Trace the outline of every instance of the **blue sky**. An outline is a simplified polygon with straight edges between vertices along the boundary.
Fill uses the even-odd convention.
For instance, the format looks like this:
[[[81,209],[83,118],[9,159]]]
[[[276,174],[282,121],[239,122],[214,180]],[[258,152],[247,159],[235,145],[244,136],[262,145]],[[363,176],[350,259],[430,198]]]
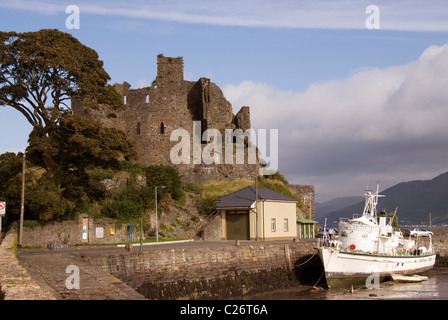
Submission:
[[[448,92],[448,2],[442,1],[389,1],[295,1],[291,0],[271,1],[202,1],[83,1],[6,1],[0,0],[0,30],[25,32],[48,28],[55,28],[71,33],[83,43],[97,51],[114,83],[128,82],[134,87],[149,85],[156,77],[156,54],[184,58],[184,76],[187,81],[207,77],[220,86],[236,113],[243,104],[251,107],[253,128],[279,129],[279,169],[291,183],[315,185],[318,202],[339,196],[361,195],[367,186],[373,186],[380,179],[382,189],[403,181],[431,178],[448,170]],[[10,108],[0,107],[0,152],[24,150],[31,128],[20,114]],[[80,8],[80,29],[66,29],[66,6],[74,4]],[[373,3],[379,10],[379,29],[368,30],[365,23],[370,15],[365,9]]]

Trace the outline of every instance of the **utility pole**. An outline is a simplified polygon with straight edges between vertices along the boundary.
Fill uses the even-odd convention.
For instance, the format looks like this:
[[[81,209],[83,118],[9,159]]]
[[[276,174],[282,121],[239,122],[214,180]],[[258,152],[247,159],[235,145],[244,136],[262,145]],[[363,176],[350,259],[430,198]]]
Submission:
[[[143,250],[143,217],[140,217],[140,252],[144,251]]]
[[[258,195],[258,191],[257,176],[255,176],[255,205],[256,223],[256,241],[259,241],[258,228]]]
[[[26,160],[26,156],[24,151],[23,155],[22,172],[22,180],[21,199],[21,207],[20,216],[19,233],[18,246],[20,247],[22,246],[23,232],[24,209],[24,205],[25,185],[25,180]]]

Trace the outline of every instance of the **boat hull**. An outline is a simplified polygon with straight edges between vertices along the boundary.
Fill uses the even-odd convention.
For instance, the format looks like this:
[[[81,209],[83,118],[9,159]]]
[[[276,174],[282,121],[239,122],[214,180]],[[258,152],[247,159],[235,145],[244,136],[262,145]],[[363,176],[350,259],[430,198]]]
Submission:
[[[398,256],[378,255],[355,252],[347,252],[338,250],[334,248],[320,247],[318,251],[324,267],[327,284],[329,288],[354,284],[363,284],[370,285],[376,281],[383,281],[391,276],[391,274],[400,274],[405,275],[422,273],[431,269],[434,266],[436,254],[431,254],[416,256]]]

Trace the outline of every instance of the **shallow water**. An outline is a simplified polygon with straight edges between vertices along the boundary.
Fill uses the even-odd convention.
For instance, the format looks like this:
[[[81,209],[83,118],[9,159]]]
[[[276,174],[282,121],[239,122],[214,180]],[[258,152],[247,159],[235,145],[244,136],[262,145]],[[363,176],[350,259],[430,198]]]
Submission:
[[[358,286],[353,288],[353,293],[350,288],[324,289],[323,288],[315,289],[311,286],[301,285],[292,288],[277,290],[245,296],[245,299],[260,300],[355,300],[412,300],[416,299],[421,300],[441,300],[448,299],[448,268],[435,268],[424,274],[430,279],[419,283],[400,283],[392,281],[381,282],[378,289],[368,289],[364,286]]]

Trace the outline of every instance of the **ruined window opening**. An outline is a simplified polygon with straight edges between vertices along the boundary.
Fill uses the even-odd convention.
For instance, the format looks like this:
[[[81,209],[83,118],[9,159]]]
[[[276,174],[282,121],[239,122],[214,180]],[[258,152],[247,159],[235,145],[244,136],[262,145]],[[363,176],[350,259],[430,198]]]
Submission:
[[[146,103],[149,103],[149,94],[146,94],[145,100],[146,98]]]
[[[137,124],[137,135],[140,135],[141,131],[141,125],[139,121]]]
[[[164,122],[161,122],[160,127],[160,134],[164,134],[165,132],[165,126]]]
[[[127,102],[127,97],[125,94],[123,97],[123,102],[126,106]]]
[[[203,101],[206,102],[210,102],[210,97],[208,88],[207,87],[203,89]]]

